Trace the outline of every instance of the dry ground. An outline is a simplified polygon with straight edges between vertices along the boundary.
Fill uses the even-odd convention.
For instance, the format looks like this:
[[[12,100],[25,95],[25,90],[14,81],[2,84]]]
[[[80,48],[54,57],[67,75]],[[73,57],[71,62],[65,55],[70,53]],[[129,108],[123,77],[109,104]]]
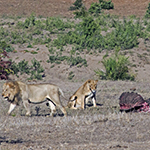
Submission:
[[[99,81],[98,85],[97,94],[97,108],[87,107],[86,110],[71,110],[67,109],[68,117],[62,117],[59,109],[58,114],[54,117],[47,117],[49,110],[44,103],[39,105],[31,105],[33,117],[25,117],[25,111],[22,105],[18,106],[12,114],[12,116],[6,116],[9,105],[6,101],[1,101],[0,112],[0,144],[1,150],[11,149],[10,150],[28,149],[38,150],[42,149],[46,150],[53,149],[63,149],[61,150],[70,149],[83,149],[116,150],[148,150],[150,145],[149,137],[150,135],[150,130],[149,123],[150,125],[149,113],[123,113],[119,112],[118,105],[118,98],[123,91],[129,91],[129,88],[133,87],[137,87],[137,92],[141,94],[145,99],[150,97],[149,91],[150,85],[145,82],[137,82],[115,81]],[[67,98],[71,95],[67,91],[73,94],[74,90],[72,87],[76,89],[82,83],[76,83],[59,81],[59,85],[65,84],[64,90]],[[64,105],[66,105],[66,100],[61,99]],[[1,81],[1,85],[5,81]],[[41,108],[38,112],[37,108]]]
[[[150,97],[149,91],[150,87],[149,81],[150,75],[150,62],[149,57],[150,53],[143,44],[144,41],[140,40],[140,44],[138,48],[132,49],[130,55],[131,60],[137,67],[133,69],[133,73],[137,73],[136,82],[124,81],[98,81],[97,100],[98,107],[96,108],[89,107],[85,110],[71,110],[67,109],[68,115],[67,117],[61,117],[61,113],[58,109],[58,114],[54,118],[45,116],[49,114],[49,109],[45,104],[35,105],[31,105],[33,117],[24,117],[25,111],[21,103],[12,114],[12,116],[6,116],[9,105],[10,104],[4,101],[0,95],[0,150],[42,150],[59,149],[64,150],[68,149],[81,150],[85,149],[100,150],[104,149],[105,150],[109,149],[116,150],[149,150],[150,144],[150,130],[149,123],[150,125],[149,113],[123,113],[119,112],[118,103],[118,99],[121,93],[125,91],[129,91],[129,88],[136,87],[138,93],[139,93],[146,99]],[[17,45],[13,45],[17,51],[17,53],[10,53],[9,56],[14,60],[19,61],[23,59],[30,60],[34,57],[38,60],[42,60],[42,64],[46,71],[46,77],[41,81],[34,81],[37,82],[46,82],[55,83],[63,89],[66,97],[69,98],[74,93],[77,88],[83,84],[86,79],[91,78],[95,78],[93,69],[94,70],[102,66],[98,63],[106,52],[96,55],[97,54],[91,56],[87,55],[88,64],[88,68],[79,68],[73,67],[71,68],[64,64],[55,66],[54,68],[49,69],[50,65],[45,62],[49,56],[45,46],[38,45],[33,48],[34,51],[38,46],[39,50],[38,55],[33,55],[29,53],[24,53],[24,49],[28,46],[24,45],[21,46]],[[73,17],[72,12],[67,10],[74,1],[72,0],[45,0],[41,1],[37,0],[28,0],[24,1],[18,0],[6,0],[4,1],[0,1],[0,16],[5,15],[28,16],[34,11],[37,15],[48,16],[58,16]],[[146,0],[122,0],[112,0],[116,9],[108,11],[106,12],[122,16],[135,15],[141,17],[145,14],[146,8],[150,1]],[[75,77],[73,81],[68,81],[67,77],[70,71],[74,71]],[[92,0],[84,0],[86,7],[90,6]],[[0,81],[0,94],[2,90],[2,84],[6,81]],[[26,77],[21,75],[20,80],[26,81]],[[63,105],[66,105],[67,102],[62,98]],[[11,76],[13,80],[18,78]]]
[[[60,16],[73,17],[72,12],[68,11],[68,8],[76,1],[74,0],[25,0],[27,1],[19,0],[6,0],[4,1],[0,1],[1,10],[0,11],[0,15],[12,15],[21,16],[21,15],[25,16],[29,15],[28,16],[33,12],[34,12],[38,15],[46,16]],[[114,10],[110,10],[110,13],[123,16],[134,15],[136,15],[140,17],[144,15],[149,2],[150,2],[149,0],[112,0],[112,1],[114,4]],[[83,0],[83,2],[87,8],[89,8],[92,2],[98,2],[98,0]]]

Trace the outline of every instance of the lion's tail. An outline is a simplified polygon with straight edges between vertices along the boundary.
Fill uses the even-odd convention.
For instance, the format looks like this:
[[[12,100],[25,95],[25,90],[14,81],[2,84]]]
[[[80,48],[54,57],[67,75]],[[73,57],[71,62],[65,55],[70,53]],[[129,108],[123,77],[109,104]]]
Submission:
[[[64,95],[63,91],[59,88],[60,89],[58,89],[60,94],[64,99],[68,101],[68,100]]]

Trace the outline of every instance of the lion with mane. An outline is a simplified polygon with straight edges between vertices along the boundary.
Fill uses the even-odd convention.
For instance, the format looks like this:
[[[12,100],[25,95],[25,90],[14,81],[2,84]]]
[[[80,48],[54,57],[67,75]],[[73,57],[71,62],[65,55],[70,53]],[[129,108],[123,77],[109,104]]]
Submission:
[[[23,104],[27,112],[26,113],[27,116],[30,116],[31,114],[29,103],[37,104],[40,103],[47,101],[48,101],[51,111],[50,115],[53,116],[55,111],[56,111],[56,107],[55,106],[59,107],[65,116],[67,115],[65,108],[63,107],[61,102],[60,99],[60,95],[65,98],[63,93],[61,89],[57,86],[53,84],[27,84],[20,81],[7,81],[3,86],[2,96],[3,98],[11,103],[8,112],[9,115],[19,103],[22,99],[23,103]]]

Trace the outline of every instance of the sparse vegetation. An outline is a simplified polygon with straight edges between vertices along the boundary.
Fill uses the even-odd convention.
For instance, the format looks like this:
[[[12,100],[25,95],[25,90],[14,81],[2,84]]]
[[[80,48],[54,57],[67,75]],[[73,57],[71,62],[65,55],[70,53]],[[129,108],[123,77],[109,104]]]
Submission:
[[[77,0],[72,4],[75,6],[70,6],[69,10],[75,10],[80,9],[83,5],[82,0]]]
[[[69,72],[68,77],[69,80],[72,80],[75,75],[74,76],[74,72],[70,71],[72,72]]]
[[[4,80],[8,79],[8,75],[12,73],[13,73],[13,69],[12,71],[10,67],[11,65],[11,61],[3,60],[6,58],[10,58],[8,56],[8,52],[10,52],[14,49],[4,41],[0,41],[0,79],[6,79]]]
[[[139,42],[139,38],[144,38],[145,42],[149,40],[149,21],[146,20],[143,22],[136,17],[124,18],[121,20],[115,16],[108,14],[102,13],[102,9],[113,9],[114,6],[111,0],[107,1],[103,0],[98,0],[100,2],[92,3],[90,8],[87,11],[81,0],[76,0],[73,4],[77,11],[74,12],[76,18],[81,17],[79,22],[70,21],[69,19],[65,19],[58,17],[48,17],[44,19],[39,17],[39,18],[33,13],[23,21],[24,20],[18,20],[21,18],[16,18],[16,22],[13,26],[9,23],[1,23],[0,34],[1,47],[7,52],[11,52],[14,50],[11,44],[26,44],[27,48],[34,48],[36,44],[45,44],[48,49],[50,53],[49,59],[46,61],[49,63],[61,64],[63,62],[70,66],[75,66],[80,67],[82,66],[87,67],[87,60],[81,57],[80,53],[86,53],[90,54],[99,53],[105,50],[114,50],[116,46],[121,48],[121,50],[131,49],[138,46]],[[65,50],[64,46],[68,45],[72,46],[72,50],[70,50],[70,56],[62,54]],[[33,50],[29,51],[28,49],[23,52],[29,52],[32,54],[38,54],[38,50]],[[33,72],[32,73],[31,78],[37,78],[35,76]],[[103,60],[106,68],[107,61]],[[6,28],[2,27],[6,24],[9,26]],[[56,38],[52,39],[52,35],[56,36]],[[19,68],[14,66],[14,72],[16,72],[15,68]],[[124,58],[118,57],[119,60]],[[27,63],[23,62],[24,66]],[[118,74],[113,76],[119,76]],[[148,6],[147,15],[149,8]],[[119,77],[119,79],[124,78]],[[53,67],[56,65],[52,65]],[[42,77],[37,77],[38,78]]]
[[[145,18],[150,18],[150,2],[149,4],[146,11]]]
[[[69,66],[70,64],[70,67],[74,66],[81,67],[83,66],[87,67],[87,63],[86,59],[84,59],[80,56],[73,57],[72,55],[70,56],[61,56],[57,54],[58,55],[51,55],[49,56],[49,60],[47,60],[48,63],[52,63],[61,64],[61,62],[66,61]]]
[[[134,80],[134,76],[129,74],[129,66],[130,64],[127,56],[126,58],[124,55],[120,55],[119,53],[119,49],[117,48],[115,53],[116,54],[108,58],[104,57],[102,61],[103,66],[104,64],[105,70],[106,71],[99,70],[99,69],[95,71],[96,75],[100,77],[101,79],[118,80]]]
[[[20,77],[18,79],[14,76],[10,76],[11,79],[24,80],[29,83],[53,83],[59,85],[67,99],[73,94],[86,79],[91,78],[97,79],[99,77],[96,96],[97,108],[93,108],[90,99],[85,110],[78,109],[76,110],[66,109],[68,116],[63,118],[60,109],[54,118],[49,116],[50,111],[44,103],[37,105],[29,104],[32,112],[32,117],[25,117],[25,110],[22,104],[14,110],[11,116],[6,115],[9,108],[8,103],[2,99],[2,95],[0,93],[0,149],[5,150],[19,150],[17,149],[30,150],[73,149],[83,149],[130,150],[148,150],[150,146],[149,138],[150,134],[149,123],[150,125],[149,113],[120,112],[119,103],[119,95],[123,92],[133,90],[142,95],[144,99],[150,98],[149,86],[150,48],[150,25],[149,14],[145,5],[148,2],[143,0],[139,1],[113,1],[115,10],[104,10],[104,6],[109,9],[112,1],[105,0],[99,0],[90,7],[90,1],[73,0],[72,3],[78,2],[79,6],[75,11],[67,11],[71,1],[59,1],[55,0],[46,2],[37,0],[31,1],[15,1],[1,1],[1,14],[5,13],[0,20],[0,43],[2,43],[0,48],[0,74],[2,70],[1,67],[9,74],[2,73],[4,79],[8,79],[10,72]],[[64,106],[68,103],[64,98],[60,97]],[[129,81],[134,78],[131,73],[133,71],[137,76],[134,81]],[[0,81],[0,91],[2,91],[2,85],[7,81]],[[32,14],[28,16],[32,10],[39,14]],[[3,61],[9,61],[8,68],[4,67],[7,63]],[[132,13],[134,15],[127,17],[121,17]],[[41,79],[41,75],[44,81],[37,81],[33,79]],[[117,14],[117,10],[121,16],[112,15],[111,13]],[[114,54],[117,46],[119,53]],[[121,79],[116,79],[121,76],[120,71],[123,71]],[[45,70],[39,69],[42,64]],[[46,17],[54,15],[62,17]],[[105,66],[102,64],[106,64],[107,70],[107,77]],[[143,12],[149,15],[144,17]],[[12,63],[14,71],[10,68]],[[100,76],[99,69],[103,72]],[[119,71],[119,67],[125,68]],[[6,53],[9,57],[4,57]],[[33,60],[34,57],[39,61]],[[87,67],[83,65],[88,63]],[[83,66],[78,69],[77,66]],[[130,60],[131,64],[127,65]],[[100,80],[102,78],[107,80]],[[23,16],[17,16],[18,14]]]
[[[92,3],[88,11],[89,11],[90,14],[99,15],[97,14],[101,13],[102,9],[101,4],[96,2],[97,3]]]
[[[19,77],[18,73],[20,73],[22,76],[22,74],[26,74],[30,76],[28,79],[30,80],[35,79],[40,80],[42,79],[42,75],[44,74],[42,74],[44,71],[43,67],[39,64],[41,63],[36,60],[36,59],[32,59],[34,60],[31,60],[32,65],[30,65],[29,66],[28,61],[23,60],[18,63],[18,64],[14,62],[12,62],[11,69],[13,70],[14,74],[15,74]]]
[[[101,6],[102,9],[114,9],[114,5],[111,0],[106,1],[108,0],[99,0],[99,2]]]
[[[7,53],[4,49],[0,47],[0,79],[4,79],[7,80],[8,79],[8,75],[14,72],[13,71],[13,70],[10,69],[11,63],[11,61],[7,61],[3,60],[3,58],[8,57]]]
[[[122,23],[114,20],[113,18],[112,23],[109,24],[114,28],[111,33],[110,31],[108,34],[105,24],[106,25],[105,21],[103,24],[106,30],[106,34],[104,37],[101,33],[102,24],[101,23],[99,19],[99,16],[98,18],[94,20],[93,17],[89,16],[90,17],[83,18],[83,21],[79,23],[76,27],[74,31],[69,31],[67,34],[59,36],[57,40],[56,38],[53,43],[55,47],[56,46],[63,46],[67,44],[76,44],[83,48],[87,48],[91,49],[95,48],[96,49],[106,49],[111,50],[115,48],[117,46],[121,46],[121,49],[130,49],[138,46],[138,38],[141,37],[146,37],[146,33],[145,33],[141,23],[137,20],[138,21],[134,22],[131,20],[128,21],[125,17]]]

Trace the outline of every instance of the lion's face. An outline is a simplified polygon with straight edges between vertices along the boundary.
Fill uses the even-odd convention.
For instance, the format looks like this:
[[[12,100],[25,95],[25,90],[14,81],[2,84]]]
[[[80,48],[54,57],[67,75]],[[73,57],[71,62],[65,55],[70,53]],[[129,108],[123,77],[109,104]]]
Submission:
[[[89,89],[92,93],[96,93],[97,85],[98,80],[88,80],[87,83],[87,85]]]
[[[10,81],[11,82],[8,82],[4,83],[3,87],[2,96],[4,99],[4,100],[13,101],[14,99],[15,94],[16,96],[16,87],[14,83]]]

